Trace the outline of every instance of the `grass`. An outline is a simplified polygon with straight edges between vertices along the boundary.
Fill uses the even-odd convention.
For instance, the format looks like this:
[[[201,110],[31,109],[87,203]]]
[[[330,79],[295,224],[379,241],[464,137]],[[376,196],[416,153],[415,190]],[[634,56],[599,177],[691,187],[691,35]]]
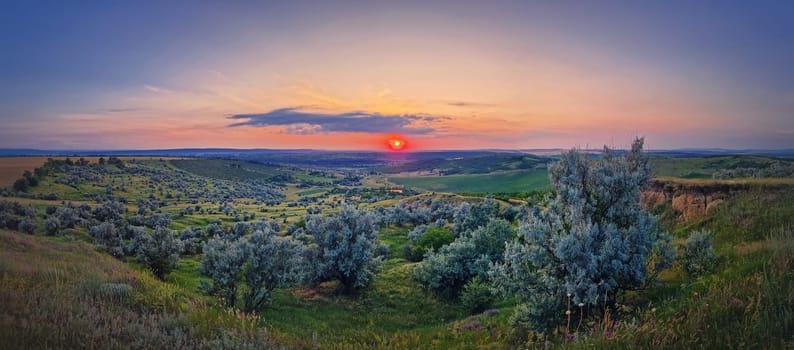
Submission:
[[[207,177],[226,180],[239,181],[274,180],[279,182],[308,181],[322,183],[330,183],[333,179],[317,176],[309,175],[306,170],[296,168],[245,161],[213,159],[181,159],[168,162],[173,166],[191,173]]]
[[[445,175],[480,174],[492,173],[497,171],[528,170],[537,168],[545,163],[548,159],[526,154],[492,154],[488,155],[484,155],[460,158],[453,158],[429,159],[410,162],[398,165],[387,166],[378,170],[388,173],[414,172],[421,171],[433,171]]]
[[[95,251],[82,229],[66,236],[45,238],[0,230],[0,343],[5,348],[179,348],[231,348],[248,344],[255,348],[278,346],[332,349],[369,348],[411,349],[540,348],[547,344],[523,343],[526,335],[513,332],[507,323],[516,302],[500,300],[496,316],[468,315],[457,302],[441,301],[419,287],[410,276],[414,265],[402,257],[410,227],[384,227],[379,237],[391,250],[371,286],[353,295],[336,295],[333,283],[314,288],[276,289],[273,304],[250,316],[219,306],[216,300],[199,292],[200,277],[197,270],[201,257],[183,257],[176,269],[161,282],[135,264],[121,261]],[[756,179],[744,180],[676,179],[686,187],[740,188],[704,216],[685,222],[676,221],[670,206],[656,208],[679,245],[693,229],[707,229],[715,232],[715,244],[720,261],[716,271],[701,277],[688,277],[674,264],[650,290],[629,293],[621,301],[626,310],[616,312],[609,323],[600,316],[587,320],[587,332],[578,333],[576,342],[557,335],[547,347],[602,348],[782,348],[794,346],[794,283],[794,189],[792,179]],[[390,178],[430,185],[437,180],[450,192],[506,192],[548,187],[545,169],[478,175]],[[84,193],[104,192],[104,182],[126,181],[130,198],[145,198],[148,190],[141,178],[117,175],[105,177],[102,184],[82,184],[71,194],[57,188],[45,179],[40,186],[81,199]],[[257,213],[257,218],[287,216],[291,222],[305,215],[305,207],[267,206],[268,213],[259,212],[260,206],[238,197],[233,203],[236,210]],[[229,226],[233,218],[222,214],[196,214],[174,219],[171,229],[205,225],[212,219],[219,218]],[[320,188],[304,189],[288,188],[288,198],[319,194]],[[188,204],[171,200],[161,211],[173,214]],[[40,214],[51,201],[18,199],[33,205]],[[171,167],[168,162],[148,162],[147,166]],[[616,329],[613,335],[603,336],[605,326]],[[201,203],[207,209],[218,204]],[[450,194],[435,195],[460,198]]]
[[[404,177],[389,177],[388,181],[401,185],[430,191],[464,193],[514,192],[525,192],[549,188],[548,174],[544,168],[524,171],[516,171],[479,175],[422,176]]]
[[[248,316],[212,308],[201,298],[191,297],[176,286],[158,281],[147,272],[133,269],[122,262],[94,251],[90,245],[79,242],[61,242],[57,240],[0,230],[0,341],[6,349],[70,348],[93,349],[126,348],[138,349],[157,348],[223,348],[232,343],[239,347],[255,348],[274,347],[266,332],[255,328],[256,319]]]
[[[788,163],[793,161],[790,159],[786,159],[756,156],[748,156],[737,155],[733,156],[718,156],[687,158],[663,157],[651,157],[651,163],[655,169],[657,176],[666,177],[672,177],[693,179],[702,178],[711,178],[714,173],[719,170],[741,168],[761,168],[769,165],[776,161],[782,161]]]
[[[642,348],[778,348],[782,349],[794,347],[794,252],[794,230],[790,227],[782,227],[771,232],[755,249],[732,255],[722,254],[721,269],[716,273],[697,279],[689,279],[682,284],[675,296],[638,310],[609,337],[598,334],[583,335],[582,339],[572,344],[574,348],[605,348],[609,349]]]

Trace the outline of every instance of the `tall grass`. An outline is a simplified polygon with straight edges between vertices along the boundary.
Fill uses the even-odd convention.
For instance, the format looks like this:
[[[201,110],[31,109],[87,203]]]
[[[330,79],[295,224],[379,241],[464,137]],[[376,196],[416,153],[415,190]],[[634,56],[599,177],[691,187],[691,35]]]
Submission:
[[[656,349],[660,348],[715,349],[736,349],[751,348],[780,349],[794,347],[794,230],[789,226],[772,231],[761,249],[745,253],[733,268],[729,268],[715,275],[683,285],[680,296],[662,301],[659,305],[645,307],[632,314],[624,315],[619,321],[601,322],[594,332],[580,335],[576,341],[556,345],[577,348],[611,348]],[[613,329],[612,333],[603,332],[607,326]]]
[[[77,242],[66,243],[0,230],[0,319],[0,346],[4,349],[35,349],[58,348],[81,349],[149,349],[158,348],[181,349],[259,349],[276,347],[265,331],[257,326],[257,316],[210,308],[200,299],[192,298],[170,285],[158,281],[148,273],[132,270],[119,261],[95,252],[89,245]]]

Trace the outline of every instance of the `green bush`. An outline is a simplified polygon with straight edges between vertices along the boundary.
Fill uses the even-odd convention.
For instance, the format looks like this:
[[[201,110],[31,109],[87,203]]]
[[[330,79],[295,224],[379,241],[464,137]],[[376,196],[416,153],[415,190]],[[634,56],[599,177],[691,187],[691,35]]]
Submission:
[[[682,267],[685,272],[690,275],[695,276],[701,275],[711,271],[716,267],[717,261],[717,257],[713,248],[711,232],[705,231],[697,231],[692,233],[683,246],[683,253],[680,258]]]
[[[494,297],[488,284],[480,281],[479,277],[476,277],[468,282],[464,287],[460,297],[461,302],[464,308],[473,314],[482,312],[491,307],[494,301]]]
[[[436,251],[443,246],[448,244],[455,240],[451,231],[442,227],[434,227],[427,230],[418,240],[415,249],[419,250],[424,254],[427,250],[432,249]]]
[[[431,250],[438,251],[441,247],[453,242],[454,240],[454,234],[449,230],[442,227],[435,227],[428,229],[417,239],[415,244],[408,244],[404,249],[403,253],[406,260],[413,262],[417,262],[422,261],[427,251]]]

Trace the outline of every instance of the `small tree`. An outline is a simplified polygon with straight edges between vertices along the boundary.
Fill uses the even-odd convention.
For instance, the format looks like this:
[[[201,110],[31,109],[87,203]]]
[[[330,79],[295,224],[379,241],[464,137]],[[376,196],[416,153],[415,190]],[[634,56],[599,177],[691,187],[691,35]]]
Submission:
[[[711,232],[703,231],[695,231],[690,236],[685,243],[683,249],[683,253],[680,258],[681,264],[684,271],[688,274],[694,276],[698,276],[711,271],[717,265],[717,257],[712,244],[712,236]]]
[[[620,157],[606,147],[598,159],[590,160],[587,155],[574,150],[562,154],[560,161],[550,166],[549,173],[557,195],[541,206],[533,207],[528,220],[519,227],[519,239],[508,245],[504,255],[504,262],[493,269],[494,280],[503,291],[518,295],[526,304],[516,310],[524,313],[513,318],[540,332],[545,332],[558,323],[562,313],[559,307],[568,293],[574,302],[595,305],[613,302],[619,292],[642,287],[671,263],[675,254],[667,235],[659,230],[653,218],[640,207],[640,191],[650,180],[651,174],[647,158],[642,150],[644,140],[636,139],[629,154]]]
[[[23,178],[18,178],[13,184],[13,189],[19,192],[24,192],[28,189],[29,183],[27,179]]]
[[[306,231],[312,236],[316,246],[315,254],[317,271],[315,283],[335,279],[341,282],[344,288],[344,292],[350,292],[367,286],[382,263],[382,257],[376,256],[375,251],[377,247],[378,227],[376,217],[371,213],[348,206],[344,206],[337,216],[331,217],[310,216],[306,224]]]
[[[410,232],[409,233],[409,239],[416,243],[406,245],[404,253],[405,258],[410,261],[415,262],[421,261],[427,252],[431,250],[436,251],[443,246],[453,242],[455,238],[450,230],[438,226],[430,228],[424,225],[420,225]]]
[[[248,254],[247,265],[243,274],[247,289],[244,299],[245,310],[250,312],[258,309],[263,305],[271,302],[273,289],[286,287],[299,282],[303,279],[303,272],[306,268],[303,263],[302,254],[303,247],[300,243],[288,238],[277,237],[274,230],[266,229],[255,232],[247,241]]]
[[[264,230],[258,230],[251,235],[237,238],[229,237],[212,239],[204,247],[204,256],[199,269],[200,273],[212,279],[212,284],[203,283],[202,287],[207,293],[219,296],[231,308],[237,304],[238,291],[243,291],[243,309],[250,312],[258,309],[271,301],[273,289],[289,286],[302,280],[305,268],[302,257],[303,245],[291,239],[279,237],[267,226]]]
[[[25,233],[30,234],[34,233],[36,226],[35,221],[32,220],[28,218],[23,218],[20,222],[18,226],[19,230]]]
[[[179,260],[179,256],[182,250],[182,243],[178,240],[176,232],[163,227],[157,226],[150,235],[143,235],[136,238],[140,240],[136,246],[135,257],[138,262],[149,267],[155,276],[162,279],[171,271],[175,268]]]
[[[60,228],[60,222],[57,217],[51,216],[46,219],[44,224],[45,232],[48,235],[55,235],[59,232]]]
[[[230,240],[219,238],[209,240],[204,246],[202,261],[198,271],[212,280],[212,284],[202,281],[202,289],[209,294],[219,296],[227,306],[234,307],[236,303],[238,287],[244,263],[247,258],[247,253],[244,241]]]
[[[463,306],[465,308],[471,313],[479,313],[491,307],[494,301],[494,295],[493,295],[489,284],[480,281],[479,277],[475,277],[465,285],[461,293],[460,299]]]

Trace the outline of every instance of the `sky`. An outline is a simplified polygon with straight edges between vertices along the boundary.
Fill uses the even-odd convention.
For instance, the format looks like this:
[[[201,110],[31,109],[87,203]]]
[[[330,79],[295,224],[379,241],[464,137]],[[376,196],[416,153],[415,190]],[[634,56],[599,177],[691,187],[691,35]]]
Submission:
[[[0,12],[0,148],[77,149],[141,149],[230,147],[243,148],[383,149],[387,138],[405,139],[408,150],[627,147],[635,136],[645,136],[647,148],[666,149],[698,147],[741,149],[794,148],[794,1],[311,1],[29,1],[3,2]]]

